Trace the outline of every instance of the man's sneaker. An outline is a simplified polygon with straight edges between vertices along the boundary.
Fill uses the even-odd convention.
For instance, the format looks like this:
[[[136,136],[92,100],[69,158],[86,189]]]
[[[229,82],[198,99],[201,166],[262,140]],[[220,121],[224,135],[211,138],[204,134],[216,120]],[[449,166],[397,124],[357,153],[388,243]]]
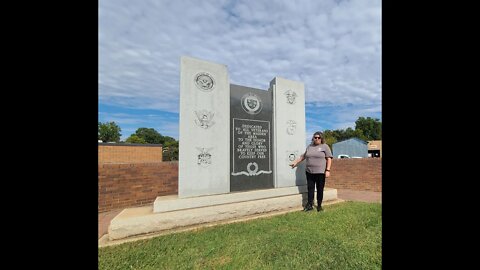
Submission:
[[[320,206],[317,206],[317,212],[320,212],[325,210]]]
[[[308,204],[304,207],[304,211],[307,212],[305,211],[309,211],[313,210],[313,209],[312,205]]]

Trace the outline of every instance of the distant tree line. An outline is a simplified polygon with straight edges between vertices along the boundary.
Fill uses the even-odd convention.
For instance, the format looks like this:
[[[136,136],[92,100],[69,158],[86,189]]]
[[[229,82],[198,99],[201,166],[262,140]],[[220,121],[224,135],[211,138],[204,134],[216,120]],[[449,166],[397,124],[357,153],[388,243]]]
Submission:
[[[355,137],[365,141],[376,140],[382,140],[382,124],[379,119],[368,117],[359,117],[355,122],[355,129],[350,128],[333,130],[325,130],[324,134],[326,142],[331,148],[334,143]],[[154,129],[142,127],[137,129],[135,133],[130,135],[125,141],[125,143],[146,144],[163,144],[163,160],[166,161],[178,160],[178,152],[179,142],[173,138],[168,136],[164,136]],[[104,123],[98,122],[98,139],[104,142],[120,142],[121,132],[121,128],[114,122],[106,122]]]
[[[379,119],[368,117],[359,117],[355,122],[355,130],[349,127],[346,129],[328,130],[324,130],[325,141],[331,148],[334,143],[355,137],[365,141],[376,140],[382,140],[382,124]]]
[[[144,144],[162,144],[163,148],[163,160],[166,161],[178,160],[178,150],[179,142],[173,138],[169,136],[162,136],[159,132],[152,128],[147,128],[143,127],[137,129],[135,133],[130,135],[125,141],[125,143]],[[120,140],[121,134],[121,128],[114,122],[106,122],[104,123],[98,122],[98,140],[102,140],[104,142],[109,142],[124,143]]]

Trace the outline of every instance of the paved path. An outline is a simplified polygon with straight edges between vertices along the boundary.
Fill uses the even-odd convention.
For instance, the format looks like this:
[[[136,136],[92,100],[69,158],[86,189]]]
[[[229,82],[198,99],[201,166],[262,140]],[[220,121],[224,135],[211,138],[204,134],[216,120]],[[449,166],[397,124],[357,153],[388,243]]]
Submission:
[[[105,234],[108,232],[108,226],[110,225],[110,221],[124,209],[120,209],[118,210],[114,210],[106,212],[99,213],[98,216],[98,239],[99,239]]]
[[[346,189],[337,189],[337,198],[348,201],[376,202],[381,202],[382,192],[362,191]],[[98,213],[98,239],[108,232],[108,227],[111,220],[124,209],[113,210],[108,212]],[[153,202],[152,205],[153,208]]]
[[[361,191],[348,189],[337,189],[337,197],[344,200],[349,201],[373,202],[379,202],[381,203],[382,196],[382,192],[365,191]]]

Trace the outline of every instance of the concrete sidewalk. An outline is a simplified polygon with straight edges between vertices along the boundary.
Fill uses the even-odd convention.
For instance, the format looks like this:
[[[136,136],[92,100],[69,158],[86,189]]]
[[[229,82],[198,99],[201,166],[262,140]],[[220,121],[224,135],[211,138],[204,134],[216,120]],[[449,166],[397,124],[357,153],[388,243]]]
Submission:
[[[375,202],[381,202],[382,194],[381,192],[363,191],[354,190],[346,189],[337,189],[337,195],[338,199],[341,199],[347,201]],[[98,214],[98,240],[104,235],[108,233],[108,226],[110,225],[110,221],[124,209],[118,209],[110,211],[101,213]],[[153,208],[153,202],[152,205]]]
[[[110,211],[106,212],[103,212],[98,214],[98,239],[99,239],[104,235],[108,233],[108,226],[110,225],[110,221],[122,211],[124,209],[119,209]]]
[[[381,203],[382,201],[382,192],[364,191],[355,190],[347,189],[337,189],[337,194],[338,198],[347,201],[351,201],[372,202],[377,202]]]

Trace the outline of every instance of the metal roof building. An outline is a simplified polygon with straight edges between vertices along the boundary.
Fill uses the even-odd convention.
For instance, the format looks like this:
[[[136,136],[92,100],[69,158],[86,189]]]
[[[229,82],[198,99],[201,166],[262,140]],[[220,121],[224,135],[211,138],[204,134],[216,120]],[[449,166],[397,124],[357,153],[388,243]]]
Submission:
[[[368,144],[367,142],[357,138],[352,138],[332,144],[332,150],[334,158],[338,158],[339,155],[347,155],[350,157],[360,157],[364,158],[368,157]]]

